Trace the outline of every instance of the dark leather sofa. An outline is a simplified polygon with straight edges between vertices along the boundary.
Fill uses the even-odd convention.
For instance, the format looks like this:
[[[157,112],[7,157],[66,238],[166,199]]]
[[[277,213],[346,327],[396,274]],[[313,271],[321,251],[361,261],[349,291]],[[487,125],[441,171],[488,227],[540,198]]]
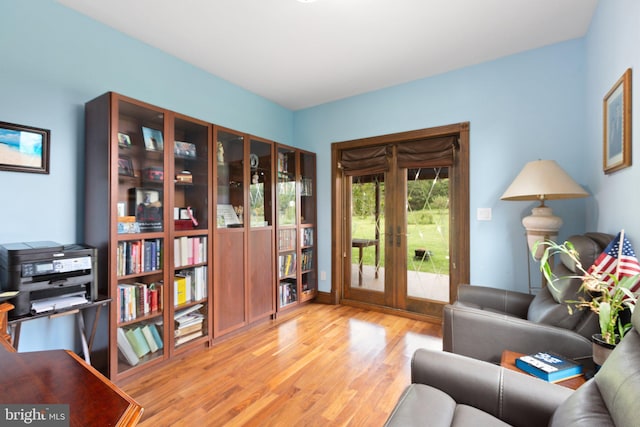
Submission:
[[[562,256],[554,263],[553,272],[559,279],[551,286],[544,287],[535,295],[481,286],[460,285],[457,301],[444,307],[443,318],[443,350],[491,362],[498,363],[504,350],[510,350],[528,354],[542,350],[556,352],[572,359],[591,358],[591,336],[599,331],[597,316],[588,310],[575,310],[570,315],[565,301],[578,299],[583,294],[579,292],[581,279],[568,277],[580,273],[569,257]],[[585,268],[589,267],[615,236],[602,233],[586,233],[582,235],[575,235],[568,238],[579,253],[581,262]]]
[[[587,427],[636,427],[640,425],[637,401],[640,391],[640,311],[635,310],[632,318],[633,328],[614,350],[595,376],[575,391],[490,363],[451,353],[424,349],[417,350],[412,358],[411,372],[412,382],[403,393],[385,425],[406,427],[415,426],[502,426],[537,427],[543,426],[566,427],[574,426]]]

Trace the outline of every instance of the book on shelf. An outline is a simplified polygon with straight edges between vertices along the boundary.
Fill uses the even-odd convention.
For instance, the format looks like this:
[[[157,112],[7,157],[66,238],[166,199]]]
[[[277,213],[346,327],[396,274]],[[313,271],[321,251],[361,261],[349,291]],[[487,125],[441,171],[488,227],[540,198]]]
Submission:
[[[150,330],[152,335],[156,342],[158,349],[162,349],[164,347],[162,337],[160,331],[157,330],[159,326],[155,325],[149,325]]]
[[[202,325],[204,321],[204,315],[198,312],[192,312],[188,314],[177,319],[175,319],[175,323],[178,328],[183,328],[194,324],[198,324]]]
[[[141,329],[144,336],[150,349],[151,354],[152,353],[156,352],[159,348],[155,339],[152,332],[152,326],[151,326],[147,324],[143,326],[142,325]]]
[[[117,328],[117,345],[120,352],[126,362],[131,366],[135,366],[139,363],[139,359],[127,337],[123,328]]]
[[[191,313],[195,312],[204,306],[201,304],[196,304],[192,306],[175,312],[174,315],[174,320],[177,320]]]
[[[186,275],[180,275],[176,274],[174,278],[174,306],[178,306],[184,304],[188,301],[191,301],[191,291],[190,276]]]
[[[140,327],[136,327],[125,330],[125,334],[128,340],[131,344],[136,355],[139,358],[147,354],[151,351],[142,331]]]
[[[174,330],[174,336],[177,337],[184,336],[198,331],[202,331],[203,327],[203,322],[199,322],[191,324],[184,326],[180,326]]]
[[[182,336],[176,338],[175,343],[176,346],[183,344],[192,340],[200,337],[203,335],[201,330],[196,332]]]
[[[534,354],[522,356],[516,359],[515,363],[518,368],[526,372],[549,382],[556,382],[581,375],[582,373],[582,366],[576,362],[554,353],[550,352],[539,352]]]

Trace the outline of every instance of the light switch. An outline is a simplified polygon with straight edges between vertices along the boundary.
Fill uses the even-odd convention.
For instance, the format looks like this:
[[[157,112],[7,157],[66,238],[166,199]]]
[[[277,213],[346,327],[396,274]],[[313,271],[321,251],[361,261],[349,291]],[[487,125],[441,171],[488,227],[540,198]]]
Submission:
[[[490,208],[477,208],[477,220],[480,221],[491,221],[492,217],[492,209]]]

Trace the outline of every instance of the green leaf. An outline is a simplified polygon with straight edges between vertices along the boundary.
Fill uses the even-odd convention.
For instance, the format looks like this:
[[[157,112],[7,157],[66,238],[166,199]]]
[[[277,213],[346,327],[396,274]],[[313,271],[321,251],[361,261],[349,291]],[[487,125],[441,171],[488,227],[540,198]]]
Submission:
[[[605,337],[611,326],[611,305],[607,302],[601,302],[599,305],[599,322],[602,335]]]

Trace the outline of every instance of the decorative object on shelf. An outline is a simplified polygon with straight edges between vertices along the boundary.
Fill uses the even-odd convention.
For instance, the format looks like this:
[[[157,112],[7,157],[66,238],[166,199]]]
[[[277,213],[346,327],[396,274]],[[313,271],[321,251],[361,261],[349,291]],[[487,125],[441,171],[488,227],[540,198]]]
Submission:
[[[222,142],[218,140],[217,145],[217,158],[218,164],[223,164],[224,162],[224,147]]]
[[[163,181],[164,176],[163,169],[162,167],[149,167],[144,170],[143,179],[148,182],[153,182],[162,183]]]
[[[162,131],[146,127],[142,127],[143,136],[146,150],[151,151],[163,151],[163,138]]]
[[[174,141],[174,154],[176,158],[187,159],[196,159],[196,145],[192,143],[185,142],[179,141]]]
[[[50,142],[50,130],[3,122],[0,122],[0,170],[49,174]]]
[[[128,176],[133,177],[134,175],[134,170],[133,166],[132,161],[129,157],[123,156],[119,156],[118,161],[118,174],[124,176]]]
[[[252,153],[250,155],[250,166],[252,170],[256,170],[259,165],[259,158],[256,154]]]
[[[186,184],[191,184],[193,183],[193,179],[192,174],[189,170],[184,170],[176,174],[176,182]]]
[[[632,312],[635,306],[640,288],[640,264],[629,241],[622,230],[610,243],[595,261],[593,265],[586,269],[581,264],[576,250],[570,242],[559,244],[549,240],[536,245],[545,248],[542,255],[540,268],[551,287],[558,278],[553,275],[549,262],[550,258],[556,254],[569,257],[576,264],[576,270],[582,272],[582,276],[575,276],[583,279],[581,289],[591,296],[590,300],[581,296],[578,301],[566,301],[570,313],[574,307],[580,309],[588,309],[595,312],[598,316],[601,333],[592,337],[594,345],[594,362],[600,366],[604,360],[600,356],[609,352],[596,348],[599,342],[604,342],[606,347],[613,348],[630,328],[631,324],[622,319],[622,314],[627,310]]]
[[[129,135],[124,133],[118,132],[118,145],[121,147],[126,148],[131,146],[132,144],[131,140]]]
[[[131,188],[130,195],[131,200],[129,205],[135,207],[134,214],[142,232],[162,231],[162,204],[161,193],[159,190],[146,188]]]
[[[555,239],[563,222],[560,217],[553,215],[552,209],[545,205],[545,200],[565,199],[585,197],[590,195],[566,173],[554,160],[538,160],[527,163],[502,196],[501,200],[519,201],[540,200],[540,205],[532,209],[532,215],[521,219],[526,231],[528,246],[533,251],[538,242]],[[540,260],[544,247],[537,246],[538,250],[533,253],[535,260]]]
[[[229,204],[217,204],[217,221],[218,227],[229,227],[241,225],[239,219],[233,206]]]
[[[631,164],[631,128],[632,124],[631,113],[631,70],[629,67],[625,72],[605,96],[603,102],[603,168],[605,175],[630,166]]]

